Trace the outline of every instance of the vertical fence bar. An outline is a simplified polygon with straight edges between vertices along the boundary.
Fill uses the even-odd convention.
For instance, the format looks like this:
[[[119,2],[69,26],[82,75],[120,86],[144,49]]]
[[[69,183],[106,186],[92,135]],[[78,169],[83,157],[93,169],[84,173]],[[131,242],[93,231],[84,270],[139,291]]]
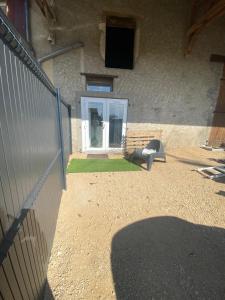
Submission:
[[[71,127],[72,123],[71,125],[72,117],[72,108],[70,104],[68,107],[68,111],[69,121],[68,119],[69,123],[69,134],[70,150],[70,154],[72,154],[72,129]]]
[[[63,186],[65,190],[66,188],[66,171],[64,166],[65,166],[64,146],[63,137],[62,124],[62,120],[61,103],[61,99],[60,90],[61,89],[57,88],[57,94],[56,98],[57,100],[57,104],[58,122],[58,127],[59,143],[61,150],[61,156],[62,170]]]

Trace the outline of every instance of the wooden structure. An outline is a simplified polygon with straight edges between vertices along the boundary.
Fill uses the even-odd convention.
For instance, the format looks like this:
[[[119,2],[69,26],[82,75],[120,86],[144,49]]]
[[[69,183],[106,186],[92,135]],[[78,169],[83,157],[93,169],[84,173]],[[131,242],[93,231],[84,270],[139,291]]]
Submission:
[[[55,24],[56,26],[56,21],[55,4],[55,0],[35,0],[41,11],[43,15],[46,19],[48,24],[49,35],[48,40],[51,44],[55,44],[55,33],[53,29],[52,28]]]
[[[161,139],[162,137],[162,130],[129,130],[128,128],[127,133],[124,143],[124,154],[125,156],[129,156],[136,148],[142,148],[146,147],[149,142],[154,139]]]
[[[225,0],[193,0],[192,4],[191,21],[190,27],[187,32],[187,40],[188,38],[187,45],[185,51],[185,55],[189,55],[191,52],[193,48],[193,46],[197,38],[197,37],[202,30],[216,19],[221,16],[225,15]]]
[[[54,8],[55,4],[53,0],[49,1],[50,0],[36,0],[36,2],[38,5],[43,15],[49,20],[51,20],[56,21],[56,17]]]
[[[190,55],[192,50],[195,42],[200,32],[204,30],[206,26],[210,24],[216,19],[220,17],[225,15],[225,0],[193,0],[192,5],[191,18],[191,22],[190,27],[187,32],[187,39],[188,37],[187,45],[185,51],[185,55]],[[224,66],[223,75],[220,82],[220,88],[219,95],[214,114],[213,122],[212,127],[209,138],[209,145],[215,147],[225,147],[225,68]],[[225,64],[225,57],[221,55],[213,54],[210,59],[212,62],[223,63]]]
[[[199,169],[195,170],[204,176],[210,179],[217,179],[225,176],[225,169],[224,165],[222,165],[220,166],[211,167],[197,168]]]
[[[218,62],[224,62],[223,75],[220,81],[220,87],[219,94],[214,114],[212,127],[209,138],[209,145],[215,147],[225,147],[225,57],[221,56],[212,55],[211,60],[211,61]]]

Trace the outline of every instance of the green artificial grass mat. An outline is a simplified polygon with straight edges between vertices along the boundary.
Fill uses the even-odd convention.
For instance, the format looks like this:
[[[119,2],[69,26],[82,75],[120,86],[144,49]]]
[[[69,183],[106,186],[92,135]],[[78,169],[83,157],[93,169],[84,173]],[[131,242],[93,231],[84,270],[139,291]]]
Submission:
[[[140,171],[141,169],[140,167],[135,164],[124,159],[72,159],[69,164],[67,171],[69,173],[77,173],[98,172],[112,172],[131,171]]]

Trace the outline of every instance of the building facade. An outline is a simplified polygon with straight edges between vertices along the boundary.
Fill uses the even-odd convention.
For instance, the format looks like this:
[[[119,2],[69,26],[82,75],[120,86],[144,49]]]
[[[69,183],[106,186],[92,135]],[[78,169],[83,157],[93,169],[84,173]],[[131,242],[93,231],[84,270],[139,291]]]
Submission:
[[[167,147],[199,146],[208,139],[218,95],[222,70],[222,64],[209,62],[211,53],[222,54],[225,48],[224,30],[225,20],[221,18],[217,19],[202,31],[195,44],[192,53],[188,56],[184,56],[187,39],[186,34],[190,24],[191,12],[190,0],[162,0],[158,1],[140,0],[100,0],[96,1],[86,0],[55,0],[56,23],[50,24],[41,12],[35,1],[31,2],[31,20],[32,44],[38,58],[56,49],[71,45],[77,42],[82,42],[84,46],[70,51],[45,62],[42,66],[56,86],[60,87],[64,100],[72,105],[72,123],[73,151],[101,151],[106,152],[119,149],[121,141],[127,130],[162,130],[162,139]],[[48,38],[53,33],[55,45],[50,45]],[[114,28],[115,32],[111,35],[110,28]],[[125,33],[126,29],[130,34],[129,38]]]

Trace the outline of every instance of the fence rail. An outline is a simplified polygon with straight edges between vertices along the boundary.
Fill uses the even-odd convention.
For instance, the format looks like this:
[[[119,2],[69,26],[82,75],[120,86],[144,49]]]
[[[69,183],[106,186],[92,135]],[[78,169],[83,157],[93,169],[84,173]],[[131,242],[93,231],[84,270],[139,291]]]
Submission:
[[[32,56],[26,44],[0,10],[0,142],[0,299],[41,299],[46,280],[47,268],[55,230],[57,216],[62,190],[65,186],[65,171],[71,149],[70,114],[70,106],[61,101],[57,90],[48,79]]]

